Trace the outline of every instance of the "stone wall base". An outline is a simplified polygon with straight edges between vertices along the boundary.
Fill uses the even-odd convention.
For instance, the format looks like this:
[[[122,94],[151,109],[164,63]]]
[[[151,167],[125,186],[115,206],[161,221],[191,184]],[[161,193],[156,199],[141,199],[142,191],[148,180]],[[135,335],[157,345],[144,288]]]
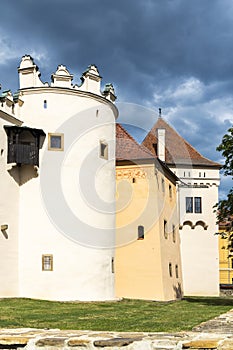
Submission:
[[[24,329],[0,329],[0,349],[49,350],[99,350],[97,349],[115,350],[119,349],[126,350],[175,350],[190,349],[194,350],[201,349],[210,350],[208,349],[225,350],[233,349],[233,334],[227,334],[191,332],[167,333],[147,333],[137,332],[133,333],[115,332],[74,331],[63,331],[56,329],[51,330],[41,329]]]

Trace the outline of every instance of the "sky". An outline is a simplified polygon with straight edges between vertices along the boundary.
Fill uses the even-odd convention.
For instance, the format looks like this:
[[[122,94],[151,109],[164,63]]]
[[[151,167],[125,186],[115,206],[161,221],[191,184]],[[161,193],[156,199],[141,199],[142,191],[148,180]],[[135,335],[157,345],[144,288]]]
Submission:
[[[41,73],[41,81],[49,81],[59,64],[65,65],[74,77],[73,83],[80,84],[80,77],[89,64],[96,64],[103,79],[101,83],[113,83],[117,97],[117,105],[120,111],[119,122],[137,126],[148,132],[158,118],[158,109],[162,108],[162,116],[189,142],[203,155],[212,160],[223,163],[224,159],[216,149],[225,133],[233,124],[233,0],[119,0],[115,1],[99,0],[8,0],[1,3],[0,22],[0,80],[2,91],[10,89],[15,92],[18,88],[18,79],[17,68],[23,55],[28,54],[32,56]],[[232,178],[221,177],[220,198],[224,198],[232,183]],[[134,135],[139,141],[143,134]]]

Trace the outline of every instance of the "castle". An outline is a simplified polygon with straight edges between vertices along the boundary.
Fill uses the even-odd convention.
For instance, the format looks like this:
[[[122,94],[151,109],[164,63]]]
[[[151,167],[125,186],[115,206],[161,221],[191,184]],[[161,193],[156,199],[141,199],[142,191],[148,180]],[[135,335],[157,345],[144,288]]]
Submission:
[[[19,66],[19,91],[13,95],[10,90],[2,92],[0,111],[1,188],[0,211],[1,236],[0,257],[2,263],[0,297],[25,297],[55,300],[111,300],[123,297],[159,300],[175,300],[184,294],[199,295],[218,295],[218,244],[216,236],[215,218],[212,209],[218,198],[219,165],[203,157],[181,137],[161,117],[140,146],[121,125],[116,123],[118,112],[115,103],[116,96],[112,84],[106,84],[101,91],[101,77],[95,65],[90,65],[82,76],[80,85],[72,84],[73,77],[65,66],[59,65],[50,83],[41,82],[39,69],[30,56],[24,55]]]

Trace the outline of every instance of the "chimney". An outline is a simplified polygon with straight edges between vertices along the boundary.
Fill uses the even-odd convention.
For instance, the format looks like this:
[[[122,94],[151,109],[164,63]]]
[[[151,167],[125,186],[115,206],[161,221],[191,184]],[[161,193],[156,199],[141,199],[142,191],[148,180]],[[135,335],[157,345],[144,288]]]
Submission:
[[[157,155],[160,160],[165,161],[165,129],[160,128],[162,129],[157,129]]]

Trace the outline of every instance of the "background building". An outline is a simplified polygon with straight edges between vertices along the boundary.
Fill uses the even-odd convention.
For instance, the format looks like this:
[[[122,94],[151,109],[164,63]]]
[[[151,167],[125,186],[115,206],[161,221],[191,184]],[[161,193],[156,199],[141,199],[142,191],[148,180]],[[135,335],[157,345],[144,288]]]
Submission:
[[[220,180],[219,174],[220,164],[214,162],[204,157],[198,152],[186,141],[160,116],[151,130],[145,138],[142,144],[164,161],[167,165],[180,179],[180,183],[178,188],[179,194],[181,253],[184,293],[186,295],[204,295],[215,296],[219,295],[219,277],[218,268],[219,264],[218,249],[218,237],[214,234],[217,232],[216,217],[213,211],[213,207],[218,201],[218,188]]]

